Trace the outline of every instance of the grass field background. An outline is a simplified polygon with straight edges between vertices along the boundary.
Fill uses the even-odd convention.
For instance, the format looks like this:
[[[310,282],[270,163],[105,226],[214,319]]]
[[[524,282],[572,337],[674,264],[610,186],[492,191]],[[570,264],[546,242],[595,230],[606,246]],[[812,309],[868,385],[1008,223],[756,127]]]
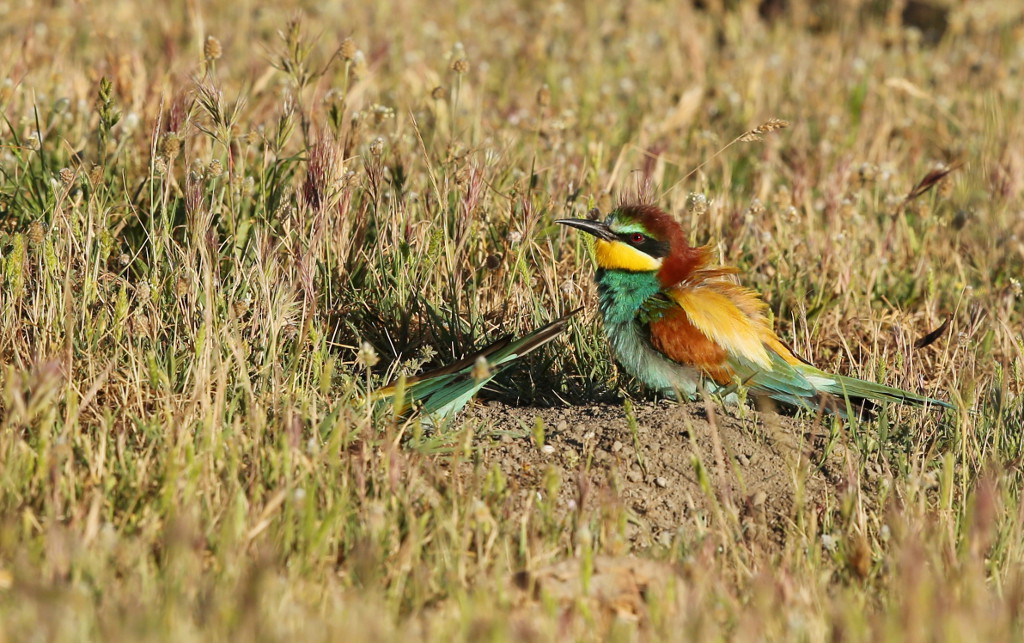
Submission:
[[[1008,2],[960,2],[928,20],[883,2],[798,3],[764,18],[755,3],[514,3],[152,3],[3,3],[0,11],[0,640],[380,639],[426,636],[459,640],[718,637],[835,640],[1019,639],[1024,596],[1022,273],[1024,269],[1024,11]],[[514,473],[478,464],[490,437],[479,423],[452,426],[442,437],[408,442],[420,430],[368,408],[362,395],[398,374],[444,363],[503,333],[528,331],[577,306],[588,306],[562,340],[498,384],[506,402],[583,405],[645,394],[610,361],[598,320],[587,244],[552,221],[610,209],[624,195],[642,192],[679,216],[694,243],[717,242],[723,258],[768,299],[780,335],[819,366],[952,400],[971,412],[945,414],[891,408],[880,421],[826,427],[850,455],[847,482],[823,505],[797,502],[776,547],[752,543],[728,508],[655,547],[615,539],[622,521],[598,510],[559,513],[541,490],[524,511],[508,511]],[[669,580],[634,617],[587,602],[592,562],[631,555],[667,571]],[[537,599],[515,587],[516,574],[556,563],[579,575],[575,596]],[[717,151],[770,117],[788,120],[789,128]],[[904,199],[933,169],[958,167],[921,197]],[[944,336],[920,350],[913,343],[948,320]]]

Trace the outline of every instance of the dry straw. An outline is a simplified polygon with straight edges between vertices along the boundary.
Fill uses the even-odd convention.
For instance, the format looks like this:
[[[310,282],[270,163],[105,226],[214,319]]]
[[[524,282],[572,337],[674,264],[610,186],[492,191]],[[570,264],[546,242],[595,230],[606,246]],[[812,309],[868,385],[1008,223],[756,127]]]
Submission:
[[[698,171],[731,147],[738,142],[755,142],[762,141],[764,136],[773,132],[786,128],[791,124],[788,121],[773,117],[763,122],[759,125],[751,129],[744,132],[722,147],[704,161],[695,167],[678,181],[664,191],[662,195],[666,194]]]

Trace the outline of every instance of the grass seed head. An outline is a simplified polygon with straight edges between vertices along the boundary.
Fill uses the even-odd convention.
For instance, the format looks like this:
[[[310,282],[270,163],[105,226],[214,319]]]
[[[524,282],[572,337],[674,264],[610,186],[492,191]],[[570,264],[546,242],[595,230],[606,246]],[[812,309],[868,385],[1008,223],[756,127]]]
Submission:
[[[135,293],[140,303],[150,303],[152,294],[152,290],[150,285],[148,282],[144,281],[139,283],[135,287]]]
[[[177,155],[181,148],[181,140],[177,134],[172,132],[169,132],[161,138],[159,149],[160,153],[168,159],[173,160]]]
[[[12,237],[10,249],[3,264],[4,270],[4,275],[9,293],[16,295],[20,295],[23,291],[25,286],[25,262],[26,256],[24,235],[17,234]]]
[[[464,57],[454,59],[449,68],[458,75],[462,75],[468,72],[470,68],[470,62]]]
[[[35,247],[40,245],[44,239],[45,230],[42,224],[38,221],[33,221],[28,228],[27,235],[28,240],[31,246]]]
[[[551,93],[548,85],[544,84],[537,90],[536,101],[538,106],[542,107],[546,107],[550,104],[551,98]]]
[[[709,202],[706,196],[702,193],[691,192],[688,196],[686,202],[686,209],[690,212],[698,216],[702,216],[706,214],[708,210]]]
[[[877,165],[865,162],[858,167],[857,174],[860,184],[865,186],[873,184],[879,176],[879,169]]]
[[[1010,277],[1010,291],[1013,297],[1016,299],[1020,298],[1022,295],[1022,286],[1021,281],[1016,278]]]
[[[764,136],[772,132],[788,127],[790,123],[784,120],[776,118],[770,118],[756,127],[746,132],[740,136],[738,140],[742,142],[762,141]]]
[[[221,58],[223,52],[221,43],[217,38],[211,35],[206,38],[203,49],[204,57],[207,62],[215,61]]]
[[[356,359],[357,364],[367,369],[373,368],[380,360],[380,359],[374,348],[369,342],[364,341],[360,343],[360,347],[357,352]]]
[[[373,157],[378,158],[383,154],[384,148],[384,141],[382,137],[377,137],[369,144],[369,152]]]
[[[476,382],[484,381],[491,376],[491,369],[487,359],[483,356],[479,356],[475,361],[472,371],[472,376]]]
[[[339,178],[340,163],[338,150],[333,140],[326,138],[312,145],[308,152],[308,164],[306,176],[302,189],[302,196],[306,204],[315,209],[327,206],[334,192]]]
[[[340,45],[339,54],[344,61],[350,62],[354,59],[358,49],[354,41],[351,37],[346,37]]]

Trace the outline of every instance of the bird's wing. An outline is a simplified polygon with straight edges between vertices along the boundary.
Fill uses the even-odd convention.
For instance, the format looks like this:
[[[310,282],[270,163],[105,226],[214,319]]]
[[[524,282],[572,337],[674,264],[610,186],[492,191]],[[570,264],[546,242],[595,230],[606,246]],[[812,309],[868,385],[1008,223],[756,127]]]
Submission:
[[[667,356],[676,361],[700,368],[717,382],[724,385],[738,379],[747,387],[759,392],[804,396],[815,395],[815,387],[801,374],[800,361],[772,331],[764,314],[765,303],[752,291],[727,281],[709,280],[696,285],[682,284],[665,292],[675,305],[649,324],[652,343]]]
[[[417,407],[425,416],[442,419],[455,414],[488,382],[505,367],[555,338],[567,327],[569,319],[581,309],[576,309],[546,325],[531,332],[518,339],[508,336],[454,363],[416,377],[407,378],[400,392],[397,381],[372,393],[373,399],[392,401],[397,394],[402,394],[397,410],[398,414],[405,414]],[[488,369],[482,374],[473,374],[479,358],[485,359]]]

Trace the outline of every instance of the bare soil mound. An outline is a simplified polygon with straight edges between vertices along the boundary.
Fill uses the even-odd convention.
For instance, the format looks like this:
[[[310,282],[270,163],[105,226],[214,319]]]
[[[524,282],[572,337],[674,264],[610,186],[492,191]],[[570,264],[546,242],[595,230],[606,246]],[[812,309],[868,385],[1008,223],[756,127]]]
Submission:
[[[550,488],[558,497],[558,506],[567,511],[598,508],[610,503],[622,506],[628,515],[627,536],[634,546],[669,544],[676,532],[706,524],[714,513],[739,523],[745,536],[777,544],[796,503],[822,505],[841,477],[837,459],[825,456],[829,433],[822,425],[809,420],[716,405],[637,402],[630,415],[623,405],[547,408],[516,408],[497,403],[476,405],[465,419],[497,439],[483,451],[484,464],[492,468],[496,463],[522,499]],[[538,422],[543,426],[543,445],[536,440]],[[551,475],[561,483],[551,486]]]

